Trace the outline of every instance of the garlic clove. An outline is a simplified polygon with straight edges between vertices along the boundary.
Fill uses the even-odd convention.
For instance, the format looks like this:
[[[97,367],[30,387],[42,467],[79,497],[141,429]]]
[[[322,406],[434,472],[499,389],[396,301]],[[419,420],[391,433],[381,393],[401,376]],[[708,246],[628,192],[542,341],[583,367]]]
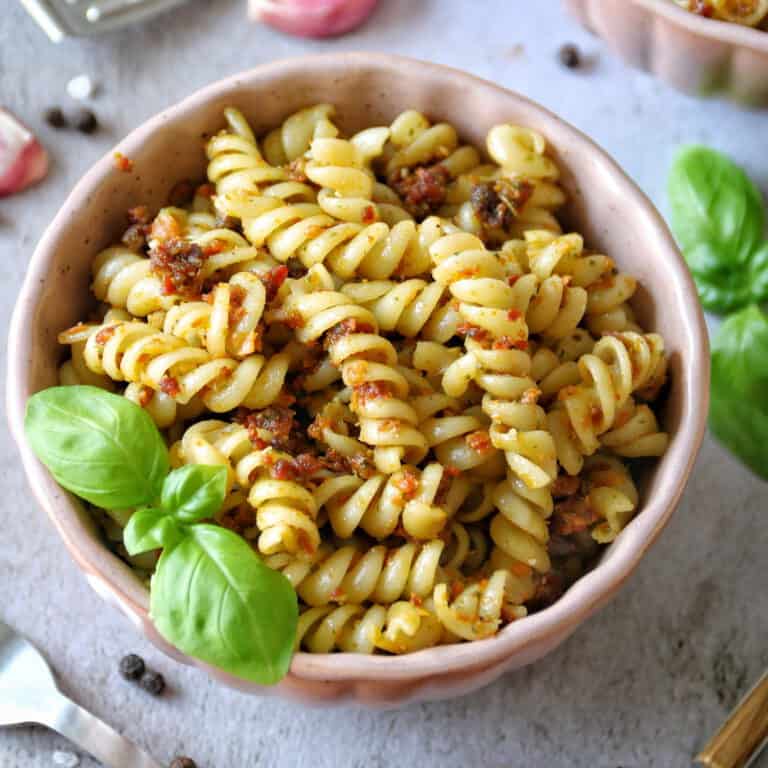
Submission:
[[[0,107],[0,197],[16,193],[42,179],[48,172],[48,154],[31,131],[6,110]]]
[[[339,35],[349,31],[358,26],[371,14],[378,0],[250,0],[249,10],[252,18],[289,34],[305,37],[325,37]]]

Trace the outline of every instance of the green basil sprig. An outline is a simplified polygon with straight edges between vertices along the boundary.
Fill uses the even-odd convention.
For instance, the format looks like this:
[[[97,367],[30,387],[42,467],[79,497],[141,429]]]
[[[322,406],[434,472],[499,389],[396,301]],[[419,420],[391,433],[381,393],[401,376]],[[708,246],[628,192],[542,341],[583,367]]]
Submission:
[[[669,175],[668,186],[672,228],[695,280],[703,306],[712,311],[723,313],[733,311],[751,303],[758,303],[768,298],[768,244],[764,237],[765,220],[764,203],[760,192],[744,171],[720,152],[701,146],[690,146],[682,149],[676,157]]]
[[[757,307],[752,305],[725,319],[712,343],[710,427],[716,437],[758,475],[768,480],[768,317]]]
[[[177,648],[230,673],[261,684],[275,684],[287,673],[293,652],[298,616],[297,596],[287,578],[265,566],[253,549],[239,536],[223,528],[202,522],[213,517],[223,504],[226,493],[226,467],[188,465],[169,473],[168,453],[162,437],[147,413],[129,400],[94,387],[70,386],[46,389],[29,398],[24,427],[31,446],[61,486],[101,508],[137,507],[123,532],[126,549],[132,555],[156,549],[163,549],[151,582],[150,614],[160,634]]]

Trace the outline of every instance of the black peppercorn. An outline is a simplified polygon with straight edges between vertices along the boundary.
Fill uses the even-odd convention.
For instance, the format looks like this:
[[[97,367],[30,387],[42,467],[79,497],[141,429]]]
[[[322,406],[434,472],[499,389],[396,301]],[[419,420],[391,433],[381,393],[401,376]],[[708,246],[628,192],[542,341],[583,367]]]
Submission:
[[[170,768],[197,768],[195,761],[188,757],[184,756],[181,756],[174,758],[169,767]]]
[[[119,669],[121,676],[127,680],[136,680],[141,677],[145,670],[145,664],[143,659],[139,656],[135,654],[128,654],[121,659],[119,665]]]
[[[575,69],[581,66],[582,60],[581,54],[577,46],[573,44],[565,44],[558,50],[558,57],[561,63],[566,67],[570,69]]]
[[[99,125],[97,118],[93,111],[84,107],[76,113],[73,120],[74,127],[79,131],[86,134],[92,134],[98,129]]]
[[[149,671],[145,671],[139,681],[140,686],[145,690],[153,695],[161,695],[165,688],[165,682],[163,676],[159,673]]]
[[[43,116],[46,123],[55,128],[62,128],[67,126],[67,120],[61,108],[57,106],[52,106],[45,110]]]

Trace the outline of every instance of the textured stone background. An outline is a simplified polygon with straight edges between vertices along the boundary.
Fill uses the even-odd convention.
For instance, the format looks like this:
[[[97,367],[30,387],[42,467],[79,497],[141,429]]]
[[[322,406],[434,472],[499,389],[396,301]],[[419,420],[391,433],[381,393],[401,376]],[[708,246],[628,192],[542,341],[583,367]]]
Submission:
[[[64,687],[74,698],[165,760],[180,752],[195,756],[201,768],[387,766],[566,766],[600,768],[685,765],[749,683],[768,663],[765,639],[768,626],[766,489],[708,439],[677,515],[618,599],[548,658],[465,698],[382,713],[353,709],[307,709],[299,705],[251,698],[213,686],[202,674],[175,665],[137,637],[133,629],[90,590],[31,497],[9,437],[0,439],[2,534],[0,538],[0,616],[30,636],[54,663]],[[623,66],[564,15],[556,0],[525,3],[502,0],[385,0],[365,28],[336,42],[305,43],[245,23],[243,0],[195,1],[141,28],[99,39],[52,45],[12,0],[4,0],[0,23],[0,102],[13,108],[37,130],[55,159],[47,182],[19,197],[0,201],[0,322],[5,326],[34,244],[75,181],[110,145],[149,116],[210,81],[271,59],[308,51],[366,49],[404,53],[460,67],[520,91],[550,107],[601,143],[664,209],[664,177],[675,146],[684,141],[703,141],[728,151],[768,189],[767,113],[752,113],[724,103],[695,101]],[[99,79],[102,91],[94,103],[105,129],[95,138],[53,132],[39,119],[42,108],[54,103],[66,104],[65,83],[83,71]],[[0,767],[39,768],[52,765],[52,752],[67,742],[40,728],[0,731]],[[127,651],[138,651],[167,676],[172,694],[157,702],[118,679],[116,660]],[[576,41],[596,59],[589,73],[573,73],[559,67],[554,52],[565,41]]]

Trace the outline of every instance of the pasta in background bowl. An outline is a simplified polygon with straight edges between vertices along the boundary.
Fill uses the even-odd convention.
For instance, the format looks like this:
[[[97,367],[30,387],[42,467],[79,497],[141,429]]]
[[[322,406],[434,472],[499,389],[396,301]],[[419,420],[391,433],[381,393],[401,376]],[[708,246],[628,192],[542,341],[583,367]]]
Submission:
[[[725,95],[748,106],[768,107],[768,34],[762,29],[730,21],[720,21],[729,17],[727,0],[708,3],[718,8],[719,18],[710,18],[682,7],[678,0],[565,0],[566,7],[587,28],[605,40],[607,44],[631,65],[648,71],[680,90],[699,96]],[[754,0],[754,19],[762,18],[765,0]]]
[[[174,462],[232,463],[234,510],[247,492],[257,514],[276,478],[262,460],[282,448],[264,442],[264,409],[278,402],[303,355],[299,345],[323,340],[332,363],[309,366],[296,393],[316,423],[313,439],[367,465],[322,473],[308,486],[313,504],[320,494],[330,525],[308,505],[297,507],[290,526],[260,526],[254,544],[293,580],[306,607],[304,647],[320,655],[298,652],[278,692],[316,701],[348,697],[380,705],[465,692],[547,653],[613,594],[667,520],[678,500],[703,434],[707,392],[706,339],[694,290],[670,236],[646,199],[600,150],[552,115],[520,97],[450,69],[390,57],[350,54],[277,63],[213,85],[140,128],[116,149],[134,163],[130,174],[115,168],[112,156],[104,159],[79,184],[37,249],[11,328],[9,411],[16,439],[27,395],[56,381],[61,358],[55,336],[94,310],[86,288],[96,253],[94,292],[114,307],[102,325],[76,327],[63,337],[74,357],[63,368],[62,381],[93,383],[106,372],[129,383],[129,391],[176,440]],[[672,438],[666,456],[639,481],[639,504],[631,480],[600,481],[607,471],[620,478],[623,464],[592,449],[584,467],[598,508],[619,492],[629,503],[588,523],[595,541],[612,541],[599,563],[550,606],[522,619],[532,590],[549,570],[540,537],[552,508],[536,506],[537,488],[550,493],[557,460],[576,475],[583,459],[566,446],[591,378],[585,358],[612,364],[630,354],[635,388],[652,397],[662,380],[661,338],[666,339],[670,385],[660,420]],[[403,656],[333,653],[319,624],[341,610],[345,621],[379,620],[370,590],[351,595],[352,612],[314,571],[328,557],[375,557],[399,537],[395,559],[410,547],[422,559],[421,580],[395,590],[382,608],[394,627],[413,619],[414,603],[431,616],[413,648],[379,624],[380,651],[416,651]],[[146,271],[150,260],[134,249],[108,248],[124,229],[124,212],[140,202],[159,210],[179,178],[205,178],[202,138],[208,139],[210,189],[200,191],[187,211],[166,209],[155,218],[154,235],[181,225],[196,242],[217,241],[208,258],[226,269],[207,302],[181,300]],[[158,637],[147,615],[148,593],[134,571],[105,548],[86,511],[57,487],[20,443],[34,489],[91,583],[124,611],[163,649],[193,664]],[[228,370],[234,382],[255,368],[242,396],[212,379],[197,399],[189,378],[164,369],[162,386],[141,369],[107,357],[130,333],[163,338],[175,351],[189,345]],[[653,421],[638,442],[602,411],[589,413],[590,434],[578,432],[580,444],[608,435],[602,453],[658,456],[667,443]],[[352,514],[347,497],[371,486],[419,489],[398,520]],[[251,322],[216,333],[211,319],[218,302],[233,297],[266,318],[267,331]],[[421,241],[403,264],[391,248],[366,261],[365,239],[407,232]],[[292,169],[291,177],[255,178],[244,158],[254,145],[245,115],[261,141],[267,167]],[[509,189],[470,145],[482,147],[488,130],[491,159],[531,180]],[[398,285],[417,291],[427,314],[397,312],[388,297],[405,297]],[[436,146],[445,175],[439,196],[417,167],[434,158]],[[320,100],[309,130],[287,131],[285,118]],[[506,612],[469,624],[461,613],[478,602]],[[530,301],[546,282],[559,297],[543,315]],[[544,264],[555,254],[586,269],[565,277]],[[614,395],[629,425],[640,403],[623,391]],[[436,563],[459,568],[459,588],[433,576]],[[443,440],[437,421],[459,419],[459,440]],[[267,301],[259,275],[271,274],[289,263]],[[245,452],[220,453],[228,435],[250,443]],[[207,667],[215,677],[250,690],[262,690]],[[498,547],[479,580],[483,546]],[[295,207],[301,215],[275,223],[275,211]],[[493,482],[494,503],[486,510],[482,484]],[[226,415],[237,404],[250,408],[236,423]],[[365,547],[345,541],[361,524]],[[405,444],[388,439],[394,418]],[[635,284],[623,272],[636,273],[641,287],[625,306]],[[53,291],[73,296],[72,304],[52,301]],[[553,212],[563,201],[564,236]],[[245,180],[266,194],[243,194]],[[228,128],[219,134],[221,115],[228,106]],[[615,253],[619,275],[602,256]],[[345,638],[345,650],[367,650]],[[179,414],[196,420],[175,428]],[[368,165],[380,175],[372,188]],[[119,280],[123,269],[139,279]]]

